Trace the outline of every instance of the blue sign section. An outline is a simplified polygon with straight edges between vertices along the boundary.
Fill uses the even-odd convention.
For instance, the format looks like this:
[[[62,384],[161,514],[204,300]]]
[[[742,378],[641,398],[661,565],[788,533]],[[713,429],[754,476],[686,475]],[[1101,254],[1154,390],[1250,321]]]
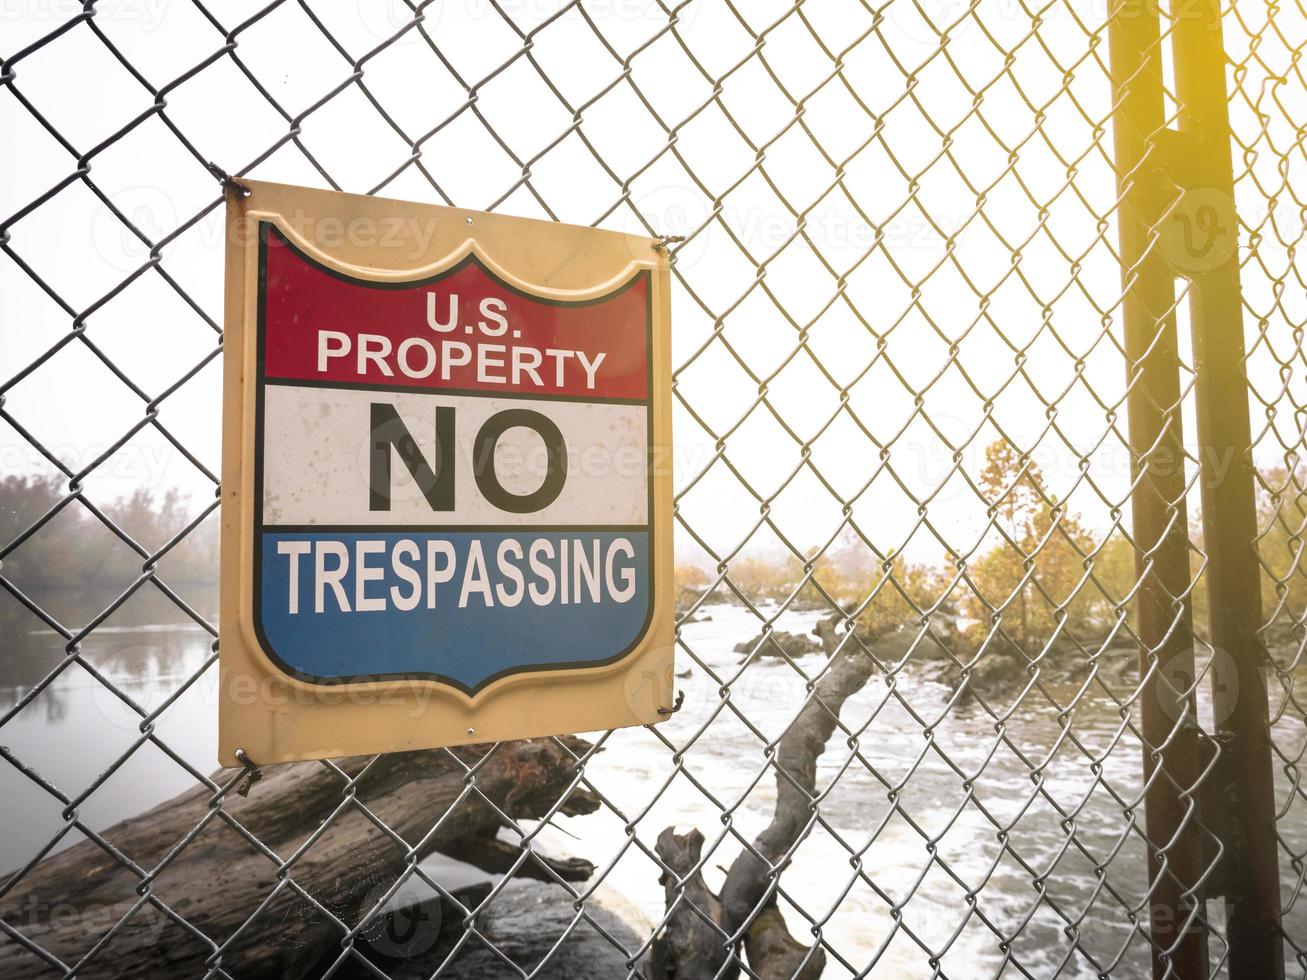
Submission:
[[[263,532],[261,547],[261,586],[255,618],[265,651],[287,671],[310,680],[337,682],[401,676],[429,676],[470,692],[507,673],[549,667],[594,666],[620,658],[642,638],[652,609],[648,531],[535,531],[525,527],[519,532],[451,531],[377,532]]]

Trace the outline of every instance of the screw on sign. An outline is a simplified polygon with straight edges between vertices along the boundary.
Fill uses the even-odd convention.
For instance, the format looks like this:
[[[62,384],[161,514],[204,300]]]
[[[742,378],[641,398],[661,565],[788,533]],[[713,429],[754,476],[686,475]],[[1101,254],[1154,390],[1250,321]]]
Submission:
[[[659,469],[670,442],[667,262],[646,237],[249,181],[250,195],[229,198],[227,313],[225,360],[220,755],[229,762],[238,748],[260,763],[654,723],[671,700],[670,474]],[[390,242],[314,233],[363,221],[401,229]]]

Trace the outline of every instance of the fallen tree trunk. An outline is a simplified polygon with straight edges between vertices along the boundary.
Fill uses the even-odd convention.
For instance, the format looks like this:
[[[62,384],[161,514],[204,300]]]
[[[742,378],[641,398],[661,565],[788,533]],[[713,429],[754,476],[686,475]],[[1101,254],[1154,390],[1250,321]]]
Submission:
[[[843,703],[865,685],[877,667],[872,656],[853,650],[846,644],[814,687],[812,694],[778,743],[775,760],[777,798],[771,822],[754,841],[751,849],[745,848],[731,865],[721,892],[724,920],[738,929],[773,887],[783,868],[782,862],[814,817],[812,803],[816,790],[816,766],[836,725]]]
[[[655,974],[659,980],[697,980],[734,975],[719,972],[710,959],[697,966],[695,957],[683,955],[676,947],[691,935],[701,945],[711,933],[720,948],[723,934],[734,935],[748,924],[742,939],[751,972],[764,980],[815,980],[825,968],[825,952],[803,945],[790,934],[776,902],[776,884],[788,861],[787,855],[813,821],[817,762],[835,728],[845,701],[864,687],[878,667],[866,646],[851,637],[832,657],[829,667],[818,681],[805,704],[778,743],[775,761],[777,794],[772,820],[749,848],[745,848],[732,863],[719,897],[704,888],[714,904],[720,931],[711,928],[682,902],[654,944],[654,964],[671,964],[671,972]],[[880,637],[874,642],[883,662],[896,661],[906,653],[914,637],[905,633]],[[668,857],[677,857],[691,836],[677,837],[668,828],[659,839],[658,853],[676,870]],[[676,896],[669,887],[666,906],[671,909]],[[732,951],[721,949],[720,956],[727,959]],[[664,837],[669,837],[667,853],[662,846]],[[699,857],[695,846],[691,867]],[[700,847],[703,837],[695,831]]]
[[[201,786],[107,830],[103,836],[141,868],[150,871],[208,816],[203,828],[150,884],[149,892],[189,924],[189,928],[147,903],[117,925],[140,901],[141,878],[93,841],[87,840],[40,863],[23,877],[0,884],[0,916],[19,933],[72,968],[112,929],[113,934],[78,971],[80,978],[203,976],[214,950],[207,940],[226,945],[218,962],[223,971],[237,977],[302,977],[326,953],[339,948],[344,929],[285,883],[279,890],[278,864],[209,809],[210,791]],[[575,760],[551,739],[503,743],[475,773],[475,791],[466,794],[466,771],[457,758],[471,766],[489,750],[489,746],[397,753],[379,757],[356,784],[356,798],[407,844],[403,845],[377,827],[357,804],[344,803],[344,780],[322,763],[297,763],[269,767],[247,797],[228,792],[221,809],[284,862],[327,822],[327,826],[288,870],[288,877],[347,926],[353,928],[405,868],[407,847],[419,847],[418,859],[435,851],[499,872],[513,859],[495,836],[503,821],[487,799],[513,818],[540,817],[568,791]],[[53,966],[9,936],[0,947],[0,975],[10,980],[49,975]],[[594,868],[583,862],[554,862],[533,853],[519,873],[552,879],[548,867],[569,881],[587,878]],[[590,793],[573,789],[561,811],[568,814],[590,813],[599,805]],[[352,777],[364,769],[367,759],[344,759],[337,765]],[[234,773],[220,770],[213,779],[224,784]],[[589,746],[577,738],[571,747],[579,753]]]
[[[722,920],[720,902],[703,881],[701,872],[696,870],[704,841],[703,833],[696,829],[680,836],[670,827],[663,830],[656,843],[656,851],[668,869],[658,879],[664,887],[666,907],[675,910],[653,945],[651,952],[651,974],[655,980],[736,980],[740,971],[724,938],[729,934]]]

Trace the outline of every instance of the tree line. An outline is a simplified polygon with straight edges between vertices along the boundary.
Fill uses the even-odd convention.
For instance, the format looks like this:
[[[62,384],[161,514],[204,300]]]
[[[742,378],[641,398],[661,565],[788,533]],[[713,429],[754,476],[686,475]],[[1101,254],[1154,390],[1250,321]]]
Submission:
[[[800,559],[743,554],[729,561],[728,580],[713,588],[713,599],[790,602],[801,608],[843,609],[857,614],[860,632],[876,635],[926,616],[978,642],[997,627],[1012,642],[1029,651],[1043,646],[1055,632],[1089,642],[1103,635],[1128,616],[1138,574],[1136,545],[1128,538],[1129,520],[1105,533],[1086,528],[1080,516],[1051,494],[1036,462],[999,440],[988,447],[977,486],[989,505],[990,527],[980,546],[968,555],[949,555],[937,564],[911,562],[900,556],[879,556],[861,538],[846,535],[817,557],[808,576]],[[21,587],[124,587],[140,574],[144,560],[79,500],[72,500],[4,558],[4,575]],[[1307,467],[1289,466],[1258,471],[1258,550],[1262,561],[1264,618],[1290,624],[1304,619],[1307,608],[1307,569],[1302,559],[1307,516]],[[174,488],[158,493],[142,488],[99,506],[105,517],[153,554],[193,521],[202,508]],[[0,543],[10,543],[68,495],[65,480],[51,476],[0,477]],[[217,579],[219,522],[215,511],[159,559],[159,574],[168,582],[214,583]],[[1192,556],[1194,622],[1201,633],[1206,611],[1201,530],[1196,506],[1189,515]],[[690,606],[712,587],[718,576],[696,564],[677,564],[678,606]]]
[[[65,505],[4,558],[4,575],[21,588],[123,588],[140,575],[145,560],[77,498]],[[141,488],[97,507],[106,518],[153,555],[181,532],[202,512],[185,494],[173,488],[158,494],[148,489]],[[0,541],[6,546],[57,506],[68,494],[66,481],[55,476],[11,475],[0,478]],[[218,517],[215,511],[158,560],[159,575],[167,581],[181,583],[216,583],[218,572]]]
[[[967,555],[948,555],[939,564],[913,563],[900,556],[878,556],[868,542],[848,533],[814,560],[808,576],[800,558],[744,555],[730,561],[726,581],[715,586],[714,597],[737,598],[736,589],[747,602],[792,602],[796,608],[839,609],[857,614],[859,633],[875,636],[931,616],[932,623],[955,634],[962,647],[975,647],[997,628],[1009,642],[1033,653],[1056,635],[1072,641],[1095,643],[1129,619],[1140,566],[1127,515],[1107,532],[1086,527],[1081,516],[1052,494],[1038,465],[1002,440],[988,446],[977,486],[989,505],[990,526],[979,547]],[[1307,563],[1302,560],[1304,531],[1307,527],[1307,467],[1279,467],[1258,471],[1258,551],[1263,565],[1263,616],[1286,625],[1303,619],[1307,608]],[[1192,545],[1191,574],[1196,581],[1191,597],[1196,632],[1204,633],[1206,606],[1201,527],[1194,494],[1187,531]],[[703,567],[686,564],[677,567],[678,605],[693,605],[718,578]]]

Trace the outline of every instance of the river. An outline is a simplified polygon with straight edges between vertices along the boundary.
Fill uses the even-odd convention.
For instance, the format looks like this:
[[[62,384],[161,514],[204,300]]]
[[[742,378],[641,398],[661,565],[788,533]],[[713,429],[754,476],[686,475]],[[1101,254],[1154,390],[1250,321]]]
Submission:
[[[1140,791],[1140,751],[1112,698],[1092,690],[1080,698],[1065,727],[1055,706],[1036,690],[1003,726],[973,702],[949,705],[950,687],[922,672],[903,672],[892,686],[877,677],[847,702],[841,720],[857,732],[856,752],[838,731],[819,763],[820,817],[784,875],[782,909],[796,937],[810,937],[815,926],[829,946],[827,978],[863,973],[878,977],[931,976],[933,956],[945,976],[1145,976],[1146,944],[1132,929],[1123,906],[1140,902],[1145,884],[1143,843],[1129,810]],[[587,780],[608,802],[597,814],[559,819],[539,836],[547,852],[585,856],[600,868],[602,894],[622,896],[624,914],[637,934],[646,934],[664,911],[657,867],[645,853],[665,826],[698,827],[714,847],[706,877],[715,889],[744,839],[751,839],[769,820],[776,790],[766,751],[803,702],[805,678],[783,660],[762,660],[741,671],[733,645],[757,633],[757,618],[740,606],[716,605],[682,628],[682,639],[703,664],[677,652],[685,705],[654,732],[640,728],[612,732],[587,768]],[[95,630],[83,643],[83,656],[147,711],[176,695],[155,731],[181,759],[207,774],[216,760],[216,665],[178,695],[177,691],[212,655],[212,636],[159,601],[141,599]],[[0,745],[74,797],[141,738],[138,715],[76,663],[0,727]],[[101,829],[194,785],[189,772],[154,746],[146,743],[83,802],[80,817]],[[26,863],[61,827],[63,805],[7,763],[0,766],[0,868]],[[9,712],[27,688],[60,661],[64,641],[25,615],[6,621],[8,665],[0,678],[0,704]],[[819,618],[816,613],[788,612],[777,620],[777,629],[808,633]],[[1280,830],[1302,846],[1306,810],[1299,798]],[[1276,733],[1290,755],[1302,752],[1303,731],[1286,719]],[[1080,921],[1076,947],[1053,907]],[[796,661],[810,675],[825,663],[821,653]],[[707,670],[733,682],[725,702]],[[1290,916],[1290,930],[1303,928],[1300,902]],[[460,870],[436,861],[432,873],[455,876]],[[1297,878],[1284,861],[1286,896]],[[1075,689],[1049,691],[1069,704]],[[1294,790],[1279,772],[1281,799]],[[1208,906],[1219,923],[1219,902]]]

